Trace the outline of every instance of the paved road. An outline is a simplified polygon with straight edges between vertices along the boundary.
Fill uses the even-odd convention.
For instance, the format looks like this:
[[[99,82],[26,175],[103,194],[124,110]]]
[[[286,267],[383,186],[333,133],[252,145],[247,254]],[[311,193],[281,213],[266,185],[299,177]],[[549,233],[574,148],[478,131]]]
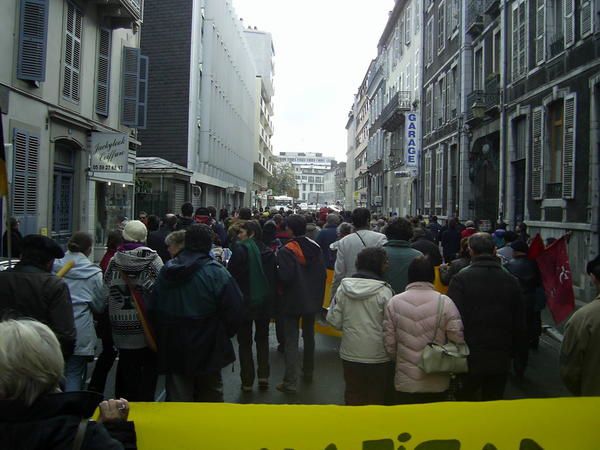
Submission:
[[[341,363],[338,354],[340,339],[317,334],[316,339],[315,371],[313,384],[300,384],[296,395],[281,393],[274,388],[282,379],[284,370],[283,355],[277,352],[277,344],[273,327],[270,336],[271,385],[268,391],[260,391],[256,387],[252,393],[242,393],[238,363],[223,370],[225,401],[235,403],[298,404],[343,404],[343,395],[344,387]],[[529,366],[523,380],[511,377],[506,393],[506,399],[558,397],[569,395],[559,378],[558,369],[558,357],[559,343],[545,334],[540,341],[539,349],[530,353]],[[114,391],[114,367],[108,381],[105,395],[110,397]],[[164,382],[160,379],[157,394],[158,400],[164,400]],[[234,347],[238,346],[234,338]]]

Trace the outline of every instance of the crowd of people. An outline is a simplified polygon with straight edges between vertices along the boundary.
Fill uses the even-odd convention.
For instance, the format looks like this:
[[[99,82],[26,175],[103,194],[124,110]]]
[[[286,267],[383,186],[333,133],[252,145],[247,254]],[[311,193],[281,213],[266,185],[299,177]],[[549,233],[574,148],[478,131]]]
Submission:
[[[6,405],[20,404],[21,418],[37,416],[48,426],[30,439],[41,439],[59,425],[49,420],[59,414],[89,416],[90,403],[101,399],[106,389],[106,379],[118,356],[114,394],[117,399],[102,403],[106,424],[120,422],[127,417],[128,401],[155,401],[158,375],[165,375],[166,401],[223,402],[222,369],[236,360],[235,340],[240,369],[240,388],[243,393],[271,388],[269,334],[274,321],[279,353],[283,353],[285,372],[274,388],[289,395],[297,393],[300,382],[313,383],[315,371],[315,321],[323,320],[343,332],[340,345],[346,405],[425,403],[449,400],[502,400],[510,371],[520,378],[526,373],[529,351],[537,348],[542,330],[541,312],[544,307],[544,291],[536,262],[528,258],[529,237],[525,223],[512,230],[500,222],[492,233],[480,231],[474,221],[461,222],[453,217],[442,226],[436,217],[375,217],[366,207],[340,213],[324,208],[316,212],[240,208],[234,211],[183,204],[179,214],[170,213],[161,218],[141,212],[136,220],[123,220],[110,233],[99,266],[90,262],[94,239],[85,232],[73,233],[65,251],[48,237],[38,235],[16,236],[20,259],[14,268],[0,273],[0,312],[5,320],[0,325],[0,430],[10,430],[4,413]],[[600,353],[596,344],[600,335],[599,301],[594,301],[576,313],[568,324],[561,359],[561,375],[574,395],[600,395]],[[421,365],[424,349],[432,343],[443,345],[449,342],[468,347],[468,373],[427,373]],[[600,291],[600,256],[586,266],[592,281]],[[69,433],[74,437],[80,428],[78,421],[69,421]],[[88,364],[97,356],[96,364],[86,387]],[[333,272],[330,294],[325,298],[328,270]],[[11,223],[11,233],[18,233],[18,224]],[[300,329],[304,348],[300,358]],[[87,409],[72,406],[79,400]],[[90,397],[84,389],[100,394]]]

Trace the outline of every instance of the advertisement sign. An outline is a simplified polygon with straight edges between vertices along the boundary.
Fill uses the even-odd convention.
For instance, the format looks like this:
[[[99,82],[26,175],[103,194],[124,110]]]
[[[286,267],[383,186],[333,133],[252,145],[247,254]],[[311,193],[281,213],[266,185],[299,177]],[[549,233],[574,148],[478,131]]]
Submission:
[[[416,171],[418,168],[418,164],[420,149],[420,120],[419,113],[415,112],[410,112],[405,117],[405,166],[409,169]]]
[[[128,169],[128,135],[125,133],[112,133],[92,132],[91,137],[90,149],[91,157],[91,172],[109,172],[126,173]]]

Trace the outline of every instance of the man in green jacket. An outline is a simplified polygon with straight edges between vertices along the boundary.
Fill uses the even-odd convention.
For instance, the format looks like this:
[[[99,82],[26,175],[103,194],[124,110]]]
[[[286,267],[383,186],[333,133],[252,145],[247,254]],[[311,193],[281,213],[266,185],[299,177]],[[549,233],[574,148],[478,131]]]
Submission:
[[[600,348],[598,344],[600,340],[600,255],[587,264],[586,270],[599,294],[595,299],[574,313],[566,325],[564,338],[561,349],[560,366],[561,377],[566,386],[575,396],[600,396]]]
[[[383,246],[388,256],[389,264],[389,268],[385,275],[385,281],[390,284],[395,294],[404,293],[408,280],[408,267],[414,258],[422,256],[421,252],[412,248],[409,242],[413,235],[413,231],[412,224],[407,220],[403,218],[394,218],[384,229],[384,233],[387,238],[387,242]]]

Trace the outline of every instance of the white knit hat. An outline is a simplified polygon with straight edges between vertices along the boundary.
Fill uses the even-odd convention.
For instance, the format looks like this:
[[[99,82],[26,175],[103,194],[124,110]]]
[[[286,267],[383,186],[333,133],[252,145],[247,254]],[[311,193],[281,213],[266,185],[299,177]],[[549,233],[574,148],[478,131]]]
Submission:
[[[147,229],[143,222],[136,220],[128,221],[124,228],[123,233],[123,237],[124,241],[145,243],[147,236]]]

